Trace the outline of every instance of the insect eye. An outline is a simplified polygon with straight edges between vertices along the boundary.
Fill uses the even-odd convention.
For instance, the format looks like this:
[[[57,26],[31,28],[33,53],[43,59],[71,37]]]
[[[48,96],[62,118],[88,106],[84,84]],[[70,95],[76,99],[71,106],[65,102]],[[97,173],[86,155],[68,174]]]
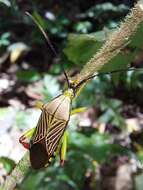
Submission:
[[[70,83],[69,88],[74,89],[76,88],[76,84],[75,81],[71,80],[68,82],[70,82],[69,85]]]

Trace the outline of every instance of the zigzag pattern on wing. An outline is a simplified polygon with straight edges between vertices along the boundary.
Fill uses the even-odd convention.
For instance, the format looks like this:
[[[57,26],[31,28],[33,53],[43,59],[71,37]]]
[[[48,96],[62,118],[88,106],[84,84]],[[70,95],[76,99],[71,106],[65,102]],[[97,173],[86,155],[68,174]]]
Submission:
[[[36,128],[34,135],[32,139],[32,143],[34,144],[40,141],[45,137],[47,132],[50,125],[50,122],[48,122],[52,119],[49,117],[53,117],[52,116],[43,110],[41,114],[37,125]]]
[[[67,125],[67,122],[65,121],[54,118],[53,119],[47,135],[45,139],[46,146],[49,157],[51,157],[53,155],[57,148],[58,144],[58,143],[62,137],[62,136]]]

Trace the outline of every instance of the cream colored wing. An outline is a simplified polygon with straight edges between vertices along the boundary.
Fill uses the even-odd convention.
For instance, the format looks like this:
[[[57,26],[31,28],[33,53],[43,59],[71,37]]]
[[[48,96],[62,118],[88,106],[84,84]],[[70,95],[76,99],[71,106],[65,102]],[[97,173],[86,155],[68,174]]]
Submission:
[[[49,155],[54,152],[59,141],[63,134],[68,122],[70,114],[70,110],[71,100],[65,96],[64,95],[60,95],[47,104],[44,105],[42,111],[41,115],[38,122],[35,132],[32,139],[32,143],[34,144],[44,139],[45,137],[45,145]]]
[[[49,114],[44,110],[43,110],[41,114],[37,125],[36,128],[35,132],[32,138],[32,143],[34,144],[40,141],[44,138],[45,138],[46,134],[48,130],[48,128],[50,125],[50,121],[52,116]]]
[[[59,119],[53,118],[52,123],[50,127],[47,135],[46,136],[45,141],[46,147],[48,154],[49,158],[53,155],[56,150],[58,146],[58,144],[63,135],[65,130],[68,123],[68,121],[61,120]]]

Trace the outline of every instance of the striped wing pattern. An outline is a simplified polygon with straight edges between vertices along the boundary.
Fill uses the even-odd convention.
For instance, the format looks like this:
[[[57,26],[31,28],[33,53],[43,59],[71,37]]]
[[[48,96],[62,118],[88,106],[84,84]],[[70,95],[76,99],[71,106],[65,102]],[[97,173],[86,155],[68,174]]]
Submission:
[[[45,139],[46,147],[49,157],[51,157],[53,155],[57,148],[59,142],[66,128],[67,124],[67,122],[66,121],[54,118],[53,119],[51,125]]]
[[[52,115],[48,114],[45,110],[43,110],[40,117],[36,128],[35,133],[32,139],[32,143],[34,144],[40,141],[45,137],[49,127],[48,127],[50,123],[50,116]]]
[[[39,142],[40,141],[45,138],[45,144],[46,148],[49,158],[51,157],[56,150],[58,143],[60,140],[64,132],[67,125],[67,121],[58,119],[56,118],[52,115],[47,112],[48,111],[43,110],[40,117],[36,128],[35,133],[32,139],[32,143],[35,144]]]

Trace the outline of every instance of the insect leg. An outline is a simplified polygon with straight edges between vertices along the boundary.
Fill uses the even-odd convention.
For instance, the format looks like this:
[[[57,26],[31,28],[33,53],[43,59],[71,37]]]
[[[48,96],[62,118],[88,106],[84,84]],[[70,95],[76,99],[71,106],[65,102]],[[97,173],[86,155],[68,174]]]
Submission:
[[[64,135],[63,135],[61,147],[60,152],[60,165],[63,166],[66,158],[67,147],[68,133],[69,132],[65,131]]]
[[[26,132],[19,138],[19,142],[27,149],[31,148],[30,147],[30,142],[31,138],[33,135],[36,128],[35,127],[31,129]]]
[[[87,107],[81,107],[79,108],[74,109],[71,111],[71,115],[74,115],[78,113],[81,113],[87,110]]]

